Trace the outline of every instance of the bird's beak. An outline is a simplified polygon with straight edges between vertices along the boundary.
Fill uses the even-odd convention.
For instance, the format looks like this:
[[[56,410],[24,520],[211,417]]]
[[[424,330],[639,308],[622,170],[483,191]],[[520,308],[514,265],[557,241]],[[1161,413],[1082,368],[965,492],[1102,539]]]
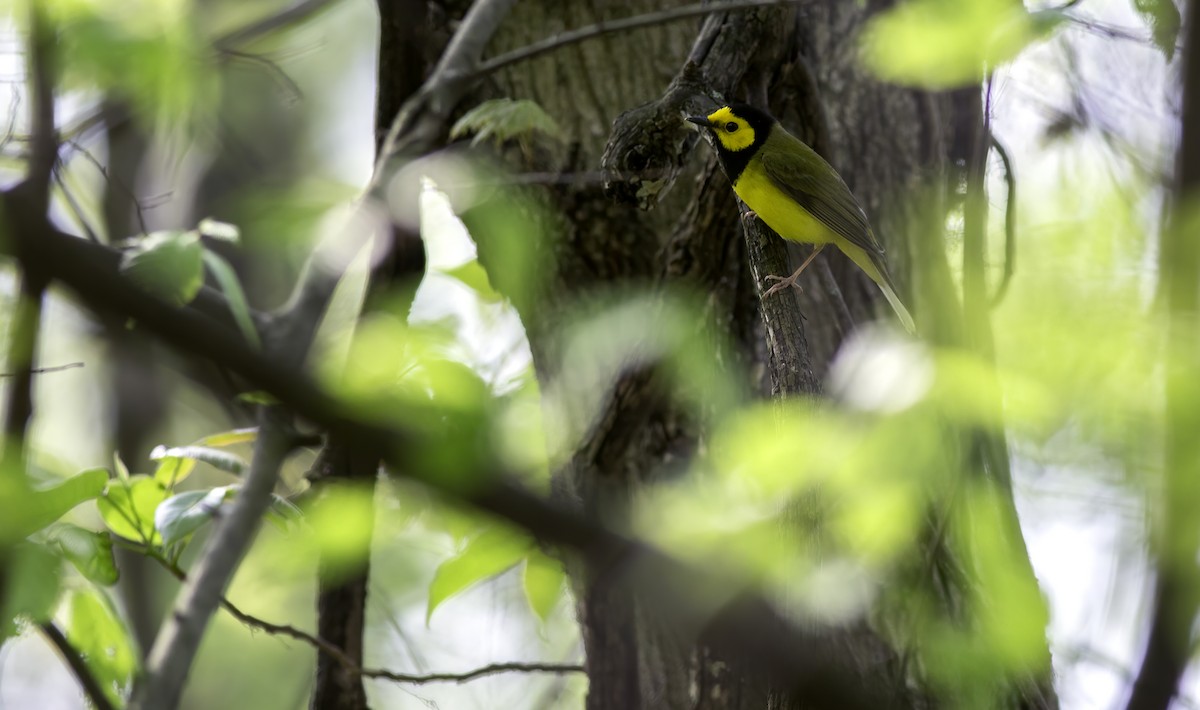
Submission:
[[[703,128],[709,128],[712,126],[706,116],[690,116],[685,119],[689,122],[697,125]]]

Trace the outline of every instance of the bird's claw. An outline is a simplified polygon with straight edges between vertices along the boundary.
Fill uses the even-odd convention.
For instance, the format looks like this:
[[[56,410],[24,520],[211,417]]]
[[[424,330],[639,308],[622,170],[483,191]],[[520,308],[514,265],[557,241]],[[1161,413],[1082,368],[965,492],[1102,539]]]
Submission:
[[[770,281],[778,281],[763,293],[762,298],[763,300],[778,292],[793,287],[800,291],[803,291],[802,287],[796,282],[798,273],[788,277],[784,277],[772,275],[767,275],[763,280]]]
[[[740,215],[742,222],[748,224],[749,224],[754,222],[758,217],[755,211],[751,210],[747,210]]]

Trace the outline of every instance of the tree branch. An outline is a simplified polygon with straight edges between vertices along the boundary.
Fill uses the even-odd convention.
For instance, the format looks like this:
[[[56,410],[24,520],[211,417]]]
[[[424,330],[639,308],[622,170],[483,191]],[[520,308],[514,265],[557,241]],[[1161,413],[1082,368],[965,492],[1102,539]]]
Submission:
[[[57,144],[53,78],[53,55],[54,31],[48,25],[38,0],[28,0],[30,19],[30,35],[27,56],[29,79],[31,140],[26,182],[37,204],[44,210],[48,207],[51,175],[57,160]]]
[[[91,672],[82,656],[54,623],[49,621],[38,624],[39,628],[57,650],[67,664],[78,681],[88,699],[96,710],[116,710],[104,690]]]
[[[991,298],[990,304],[993,309],[1002,302],[1015,272],[1016,252],[1016,242],[1015,237],[1017,197],[1015,175],[1013,171],[1012,163],[1007,150],[993,134],[991,138],[991,144],[1002,163],[1007,191],[1005,206],[1005,236],[1004,249],[1005,259],[1001,280]]]
[[[332,0],[304,0],[282,11],[259,20],[224,35],[214,41],[214,48],[225,51],[244,45],[269,33],[295,23],[306,20],[332,4]]]
[[[483,51],[517,0],[475,0],[431,74],[414,96],[406,102],[392,122],[378,152],[373,175],[366,192],[370,192],[380,185],[388,161],[397,155],[416,156],[428,152],[437,142],[451,113],[470,88],[471,82],[465,78],[479,62]]]
[[[230,511],[207,542],[195,570],[182,589],[173,612],[159,633],[148,657],[144,675],[135,690],[130,706],[131,710],[155,710],[177,707],[191,665],[210,618],[218,606],[270,503],[270,496],[278,477],[279,470],[289,450],[287,437],[283,434],[278,412],[265,408],[259,418],[259,432],[250,469]]]
[[[482,62],[467,74],[464,79],[475,80],[509,66],[561,48],[607,34],[660,25],[694,17],[724,12],[733,12],[774,5],[795,4],[801,0],[740,0],[733,2],[699,3],[642,14],[630,17],[599,22],[552,36],[526,46],[512,50]]]

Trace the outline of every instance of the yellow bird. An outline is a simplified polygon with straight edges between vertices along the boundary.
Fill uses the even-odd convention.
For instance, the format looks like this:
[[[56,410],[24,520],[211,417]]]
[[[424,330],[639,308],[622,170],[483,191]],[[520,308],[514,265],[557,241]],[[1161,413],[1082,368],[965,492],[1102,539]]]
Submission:
[[[912,317],[898,297],[886,268],[884,251],[874,236],[864,211],[835,169],[806,144],[786,131],[772,116],[749,105],[735,103],[721,108],[706,116],[690,116],[687,120],[705,129],[735,192],[758,217],[785,239],[815,245],[814,251],[790,277],[766,276],[778,282],[763,294],[764,298],[795,284],[797,278],[827,244],[833,243],[877,284],[907,330],[915,333]]]

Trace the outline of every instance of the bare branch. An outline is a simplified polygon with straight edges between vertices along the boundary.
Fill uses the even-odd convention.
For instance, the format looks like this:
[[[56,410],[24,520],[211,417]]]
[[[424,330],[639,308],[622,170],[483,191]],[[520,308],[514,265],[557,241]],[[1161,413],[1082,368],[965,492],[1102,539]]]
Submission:
[[[116,710],[104,690],[91,672],[81,654],[71,644],[59,628],[52,622],[43,622],[38,625],[41,631],[57,650],[69,667],[81,686],[85,695],[96,710]]]
[[[1004,249],[1005,259],[1001,280],[991,298],[990,304],[993,309],[1002,302],[1015,272],[1016,248],[1015,236],[1017,197],[1015,176],[1010,158],[1007,150],[993,134],[991,138],[992,146],[1000,159],[1004,172],[1004,178],[1007,189],[1004,228],[1005,236]]]
[[[403,674],[380,670],[363,670],[360,674],[364,677],[389,680],[399,683],[414,684],[425,684],[439,682],[452,682],[461,683],[496,674],[513,672],[526,673],[547,673],[562,674],[586,672],[584,666],[576,664],[528,663],[496,663],[462,673],[440,673],[419,675]]]
[[[332,4],[332,0],[302,0],[291,7],[278,13],[259,20],[222,36],[215,40],[213,44],[219,50],[229,50],[250,42],[272,32],[293,24],[306,20]]]
[[[433,147],[451,113],[470,88],[469,74],[480,62],[483,51],[517,0],[475,0],[430,76],[420,89],[404,106],[392,122],[379,150],[372,179],[365,192],[370,192],[380,184],[387,161],[397,154],[418,155]]]
[[[35,368],[28,370],[32,374],[42,374],[58,372],[78,368],[84,367],[84,362],[75,362],[59,366],[55,366],[42,368]],[[22,373],[9,372],[7,373],[0,373],[0,378],[15,377]]]
[[[604,21],[555,35],[526,46],[505,53],[484,61],[464,78],[477,79],[506,67],[564,47],[607,34],[660,25],[694,17],[708,15],[720,12],[733,12],[774,5],[795,4],[800,0],[741,0],[736,2],[698,3],[614,20]]]
[[[283,435],[278,413],[267,408],[260,415],[260,426],[250,469],[229,514],[221,522],[207,542],[196,567],[178,596],[175,608],[158,635],[147,660],[144,675],[135,691],[129,707],[135,710],[152,710],[177,707],[184,683],[210,618],[222,601],[224,592],[247,549],[270,503],[270,496],[278,477],[279,470],[289,450],[287,437]]]
[[[33,370],[41,324],[42,308],[46,282],[41,276],[34,276],[27,268],[23,268],[20,278],[19,295],[11,319],[6,366],[12,374],[13,381],[10,387],[6,404],[4,424],[3,460],[6,471],[13,475],[24,475],[24,463],[28,428],[33,416],[34,407],[33,392]]]

